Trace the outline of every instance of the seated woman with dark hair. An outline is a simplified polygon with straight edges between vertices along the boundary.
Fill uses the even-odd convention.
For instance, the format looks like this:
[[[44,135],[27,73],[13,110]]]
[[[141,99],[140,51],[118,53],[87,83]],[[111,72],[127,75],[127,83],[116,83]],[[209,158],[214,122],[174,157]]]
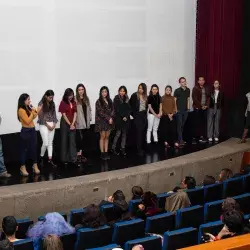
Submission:
[[[216,183],[216,181],[214,177],[212,176],[206,175],[204,178],[203,182],[203,186],[211,185]]]
[[[141,198],[144,192],[143,191],[142,187],[138,186],[134,186],[132,189],[132,193],[133,197],[132,195],[132,200],[138,199],[142,199]]]
[[[105,217],[101,211],[99,207],[94,204],[90,204],[92,205],[87,206],[86,210],[83,216],[82,217],[82,223],[77,225],[76,224],[76,229],[85,228],[97,228],[102,226],[106,224],[107,222]]]
[[[149,216],[152,216],[162,212],[163,210],[158,207],[158,200],[156,194],[155,194],[152,192],[148,191],[143,194],[141,198],[142,198],[142,202],[138,207],[138,209],[136,213],[136,217],[138,217],[144,219]]]
[[[218,182],[222,182],[233,177],[233,173],[229,168],[225,168],[223,169],[222,169],[219,175],[219,179]]]
[[[233,210],[237,210],[237,211],[241,212],[239,203],[234,199],[230,197],[229,197],[225,199],[222,204],[222,212],[223,214],[227,212],[229,212]],[[223,215],[221,215],[221,220],[223,220]]]

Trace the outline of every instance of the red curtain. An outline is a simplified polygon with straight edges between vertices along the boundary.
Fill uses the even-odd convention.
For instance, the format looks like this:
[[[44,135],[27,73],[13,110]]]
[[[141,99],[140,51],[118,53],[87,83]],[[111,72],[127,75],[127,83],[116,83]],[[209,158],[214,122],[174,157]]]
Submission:
[[[240,81],[241,69],[242,47],[243,8],[243,0],[197,0],[197,20],[196,55],[196,80],[198,76],[204,76],[208,84],[212,84],[214,80],[219,80],[221,84],[221,87],[227,98],[231,99],[237,94]]]

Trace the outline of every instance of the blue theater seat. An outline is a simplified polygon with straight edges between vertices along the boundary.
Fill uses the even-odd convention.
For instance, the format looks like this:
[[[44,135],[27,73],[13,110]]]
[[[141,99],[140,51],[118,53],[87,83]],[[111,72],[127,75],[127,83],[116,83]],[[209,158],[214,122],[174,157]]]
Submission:
[[[141,199],[137,199],[135,200],[130,200],[129,205],[129,210],[132,215],[135,216],[138,209],[138,205],[141,204],[142,200]]]
[[[212,222],[200,225],[199,230],[198,239],[198,243],[202,243],[202,237],[205,233],[209,233],[214,235],[218,235],[218,234],[221,230],[223,228],[223,224],[222,221],[214,221],[216,222]]]
[[[29,219],[30,218],[25,218],[23,219],[17,219],[18,227],[18,231],[16,233],[16,238],[20,239],[24,239],[26,238],[26,234],[29,228],[33,223],[34,222]]]
[[[219,201],[210,202],[205,204],[204,207],[204,222],[206,223],[220,220],[220,217],[222,213],[222,206],[223,200],[219,200]]]
[[[89,248],[93,248],[105,246],[110,244],[112,240],[112,228],[108,226],[102,226],[102,227],[95,229],[87,228],[83,229],[79,229],[77,232],[77,235],[76,250],[81,250]]]
[[[132,220],[123,222],[118,222],[114,224],[114,234],[113,232],[112,242],[113,242],[119,245],[123,245],[126,241],[133,240],[139,238],[141,238],[145,236],[144,227],[144,221],[140,219],[134,219],[136,220]]]
[[[199,205],[203,205],[204,203],[204,192],[203,188],[196,188],[194,189],[190,189],[185,192],[188,194],[188,195],[192,206]]]
[[[244,176],[245,191],[246,192],[250,193],[250,174]]]
[[[204,222],[204,210],[203,206],[197,205],[198,206],[194,206],[177,210],[176,217],[176,228],[194,227],[197,228]]]
[[[61,240],[63,245],[63,250],[70,250],[74,249],[73,247],[75,246],[76,240],[77,236],[76,238],[76,233],[72,233],[74,234],[66,234],[60,237]]]
[[[250,214],[250,193],[245,193],[247,194],[243,194],[238,196],[232,197],[239,203],[241,211],[245,214]]]
[[[74,209],[70,211],[70,224],[73,226],[77,226],[75,225],[80,224],[82,223],[81,221],[82,217],[84,214],[86,210],[87,209],[81,208],[79,209]]]
[[[244,181],[244,177],[239,177],[235,178],[232,178],[225,181],[224,182],[224,188],[223,186],[224,192],[224,198],[229,197],[231,197],[243,194],[245,190]]]
[[[150,233],[161,234],[163,235],[166,231],[170,231],[175,229],[175,213],[173,212],[168,212],[170,213],[165,213],[153,216],[147,218],[146,223],[146,227],[145,229],[146,233]]]
[[[160,237],[156,236],[150,236],[152,237],[147,237],[139,239],[129,241],[125,243],[124,250],[132,250],[133,246],[140,244],[141,245],[144,247],[144,250],[162,250],[162,241]]]
[[[183,248],[191,246],[196,245],[198,241],[197,242],[198,234],[197,229],[190,227],[192,228],[187,228],[173,231],[167,232],[164,235],[164,241],[162,250],[174,250]]]
[[[115,248],[119,248],[120,246],[116,244],[112,244],[105,246],[96,248],[86,249],[87,250],[111,250]]]
[[[33,243],[34,242],[30,239],[25,239],[23,240],[17,241],[13,243],[14,247],[15,250],[34,250]]]
[[[218,183],[214,184],[206,186],[203,187],[204,191],[204,201],[205,203],[219,200],[223,199],[223,183]]]
[[[159,208],[161,208],[165,209],[166,198],[172,195],[174,193],[170,193],[170,194],[166,192],[164,193],[157,194]]]

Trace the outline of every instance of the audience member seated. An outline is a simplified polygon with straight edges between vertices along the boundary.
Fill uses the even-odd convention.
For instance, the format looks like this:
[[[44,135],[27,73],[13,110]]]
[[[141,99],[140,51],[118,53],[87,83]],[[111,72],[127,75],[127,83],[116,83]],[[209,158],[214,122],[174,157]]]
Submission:
[[[191,203],[187,194],[184,189],[179,188],[181,189],[176,189],[177,191],[170,196],[166,198],[165,209],[166,211],[170,212],[174,212],[178,210],[179,209],[188,207],[192,204]]]
[[[52,234],[53,235],[61,236],[65,234],[70,234],[75,232],[75,229],[67,223],[62,215],[58,213],[54,212],[55,213],[50,213],[46,214],[43,220],[38,222],[32,227],[28,230],[27,235],[28,237],[33,239],[42,238]]]
[[[82,223],[77,225],[76,224],[76,229],[85,228],[97,228],[106,224],[107,223],[106,219],[100,209],[99,206],[97,206],[93,204],[92,204],[87,207],[85,212],[83,216],[82,217]]]
[[[45,237],[43,241],[43,250],[63,250],[63,246],[61,241],[59,237],[55,235],[49,235]]]
[[[8,239],[3,239],[5,240],[1,240],[0,243],[0,250],[14,250],[13,242],[12,244]]]
[[[224,239],[235,236],[238,236],[244,234],[249,233],[250,231],[246,226],[245,228],[244,218],[243,214],[239,211],[235,210],[231,210],[224,213],[223,214],[223,219],[222,219],[224,226],[223,228],[217,236],[213,236],[212,234],[205,234],[205,235],[209,236],[208,242],[210,241],[214,241]]]
[[[206,186],[211,185],[216,183],[216,179],[212,176],[206,175],[203,181],[203,186]]]
[[[149,216],[152,216],[157,214],[161,212],[162,212],[162,208],[161,210],[158,206],[158,200],[156,194],[153,193],[153,192],[147,191],[149,192],[145,192],[142,196],[142,204],[139,205],[138,208],[136,215],[136,217],[138,217],[144,219]]]
[[[143,191],[142,187],[138,186],[134,186],[132,189],[132,193],[133,197],[132,195],[132,200],[138,199],[142,199],[141,198],[144,192]]]
[[[181,188],[186,189],[192,189],[196,188],[196,182],[195,178],[190,176],[186,176],[184,180],[183,180],[181,184]]]
[[[225,169],[222,169],[219,175],[219,178],[218,182],[222,182],[228,179],[232,178],[233,174],[231,170],[227,168],[223,168]]]
[[[222,204],[222,212],[223,214],[227,212],[234,210],[236,210],[240,212],[240,207],[239,203],[234,199],[229,197],[225,199]],[[223,215],[221,216],[221,220],[223,220]]]
[[[18,239],[17,239],[15,235],[17,230],[18,230],[18,225],[16,219],[12,216],[7,216],[3,218],[2,224],[2,228],[4,233],[6,237],[10,242],[14,242],[20,240]]]

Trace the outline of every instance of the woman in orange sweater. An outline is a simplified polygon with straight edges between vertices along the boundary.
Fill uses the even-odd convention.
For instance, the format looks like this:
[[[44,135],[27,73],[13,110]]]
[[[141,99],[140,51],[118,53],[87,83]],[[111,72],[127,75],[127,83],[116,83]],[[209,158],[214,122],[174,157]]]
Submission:
[[[33,121],[37,116],[41,108],[42,107],[38,107],[38,109],[35,109],[31,104],[30,97],[28,94],[24,93],[19,98],[18,103],[17,116],[22,125],[21,134],[20,132],[21,142],[21,154],[20,158],[21,163],[20,174],[23,176],[28,176],[29,174],[26,169],[26,160],[29,158],[33,160],[33,172],[36,174],[40,174],[40,170],[38,169],[37,160],[37,138],[34,121]]]

